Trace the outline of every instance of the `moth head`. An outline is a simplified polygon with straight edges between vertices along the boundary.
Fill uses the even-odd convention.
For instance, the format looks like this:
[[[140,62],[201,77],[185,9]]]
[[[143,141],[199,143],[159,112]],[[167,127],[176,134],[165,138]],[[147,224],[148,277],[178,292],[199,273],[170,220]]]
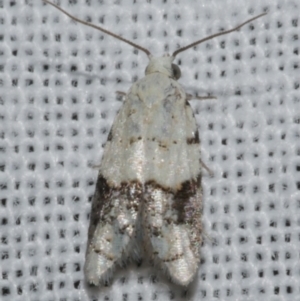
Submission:
[[[162,57],[149,57],[149,63],[147,67],[146,66],[145,74],[147,75],[153,73],[161,73],[166,75],[176,80],[180,79],[181,73],[180,68],[175,64],[173,64],[174,57],[169,55],[165,55]]]

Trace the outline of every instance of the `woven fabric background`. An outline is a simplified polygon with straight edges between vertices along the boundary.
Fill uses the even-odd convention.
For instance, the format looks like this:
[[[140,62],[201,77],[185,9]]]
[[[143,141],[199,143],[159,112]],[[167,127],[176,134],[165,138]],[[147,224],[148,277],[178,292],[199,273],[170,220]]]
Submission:
[[[128,0],[61,0],[56,3],[79,18],[91,21],[143,46],[156,55],[172,52],[179,47],[218,31],[231,28],[267,10],[268,15],[245,26],[240,31],[214,39],[178,55],[175,62],[180,65],[182,73],[181,83],[188,93],[202,95],[212,94],[217,100],[191,101],[200,130],[202,159],[214,173],[213,178],[203,171],[204,208],[203,219],[205,229],[201,263],[196,281],[186,290],[171,283],[161,272],[144,261],[140,267],[133,263],[124,268],[117,268],[111,286],[91,289],[85,283],[83,272],[90,207],[98,172],[93,166],[99,164],[105,142],[116,113],[122,104],[115,91],[128,91],[132,83],[143,76],[147,61],[146,55],[121,42],[85,26],[77,24],[51,6],[43,4],[41,0],[0,0],[0,273],[0,301],[56,301],[103,300],[107,301],[156,300],[254,300],[300,300],[300,79],[299,64],[300,4],[298,0],[257,0],[245,1],[223,0],[152,1]]]

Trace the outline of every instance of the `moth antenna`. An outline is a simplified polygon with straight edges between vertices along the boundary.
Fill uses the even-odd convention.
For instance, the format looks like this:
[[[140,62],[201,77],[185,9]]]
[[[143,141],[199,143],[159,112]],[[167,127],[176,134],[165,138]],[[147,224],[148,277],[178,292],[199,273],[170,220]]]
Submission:
[[[224,35],[238,30],[245,25],[267,14],[268,13],[263,13],[259,15],[248,20],[243,23],[232,29],[214,34],[202,39],[192,43],[184,47],[180,48],[174,52],[172,56],[174,57],[179,53],[184,51],[197,45],[206,41],[222,35]]]
[[[140,50],[144,52],[149,57],[147,58],[151,58],[152,55],[151,55],[150,51],[145,48],[134,43],[122,37],[99,26],[97,26],[93,24],[82,20],[70,14],[66,11],[57,5],[47,0],[41,0],[48,4],[53,6],[66,15],[73,20],[77,22],[96,29],[124,42],[134,47],[135,48]]]

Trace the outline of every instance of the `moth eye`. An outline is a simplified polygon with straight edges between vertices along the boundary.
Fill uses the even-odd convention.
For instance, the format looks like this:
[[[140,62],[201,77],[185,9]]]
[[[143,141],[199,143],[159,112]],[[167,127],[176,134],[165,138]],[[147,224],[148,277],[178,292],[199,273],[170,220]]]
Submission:
[[[177,81],[181,76],[181,71],[179,67],[177,65],[173,64],[172,65],[173,76]]]

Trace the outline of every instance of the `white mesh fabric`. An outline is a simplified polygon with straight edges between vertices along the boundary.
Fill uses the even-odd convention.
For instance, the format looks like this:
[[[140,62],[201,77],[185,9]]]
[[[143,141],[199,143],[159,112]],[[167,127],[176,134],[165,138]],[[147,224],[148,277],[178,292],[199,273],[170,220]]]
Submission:
[[[182,77],[180,81],[189,93],[217,96],[217,100],[192,101],[201,137],[202,160],[214,173],[213,178],[203,171],[205,242],[202,249],[202,261],[197,278],[186,294],[184,289],[172,284],[159,272],[145,262],[139,267],[134,263],[123,269],[117,269],[111,286],[91,289],[86,286],[83,273],[89,213],[98,170],[90,168],[100,162],[104,144],[116,113],[123,103],[115,96],[115,91],[128,91],[133,81],[143,76],[147,61],[145,54],[135,51],[132,47],[85,26],[73,22],[54,8],[37,0],[0,0],[0,241],[0,300],[60,301],[75,300],[300,300],[300,266],[299,262],[300,234],[300,127],[299,25],[300,5],[298,0],[212,1],[158,1],[60,0],[59,5],[78,17],[103,26],[147,48],[155,55],[160,55],[223,29],[229,29],[266,10],[269,14],[232,34],[220,37],[180,54],[175,61],[181,65]]]

